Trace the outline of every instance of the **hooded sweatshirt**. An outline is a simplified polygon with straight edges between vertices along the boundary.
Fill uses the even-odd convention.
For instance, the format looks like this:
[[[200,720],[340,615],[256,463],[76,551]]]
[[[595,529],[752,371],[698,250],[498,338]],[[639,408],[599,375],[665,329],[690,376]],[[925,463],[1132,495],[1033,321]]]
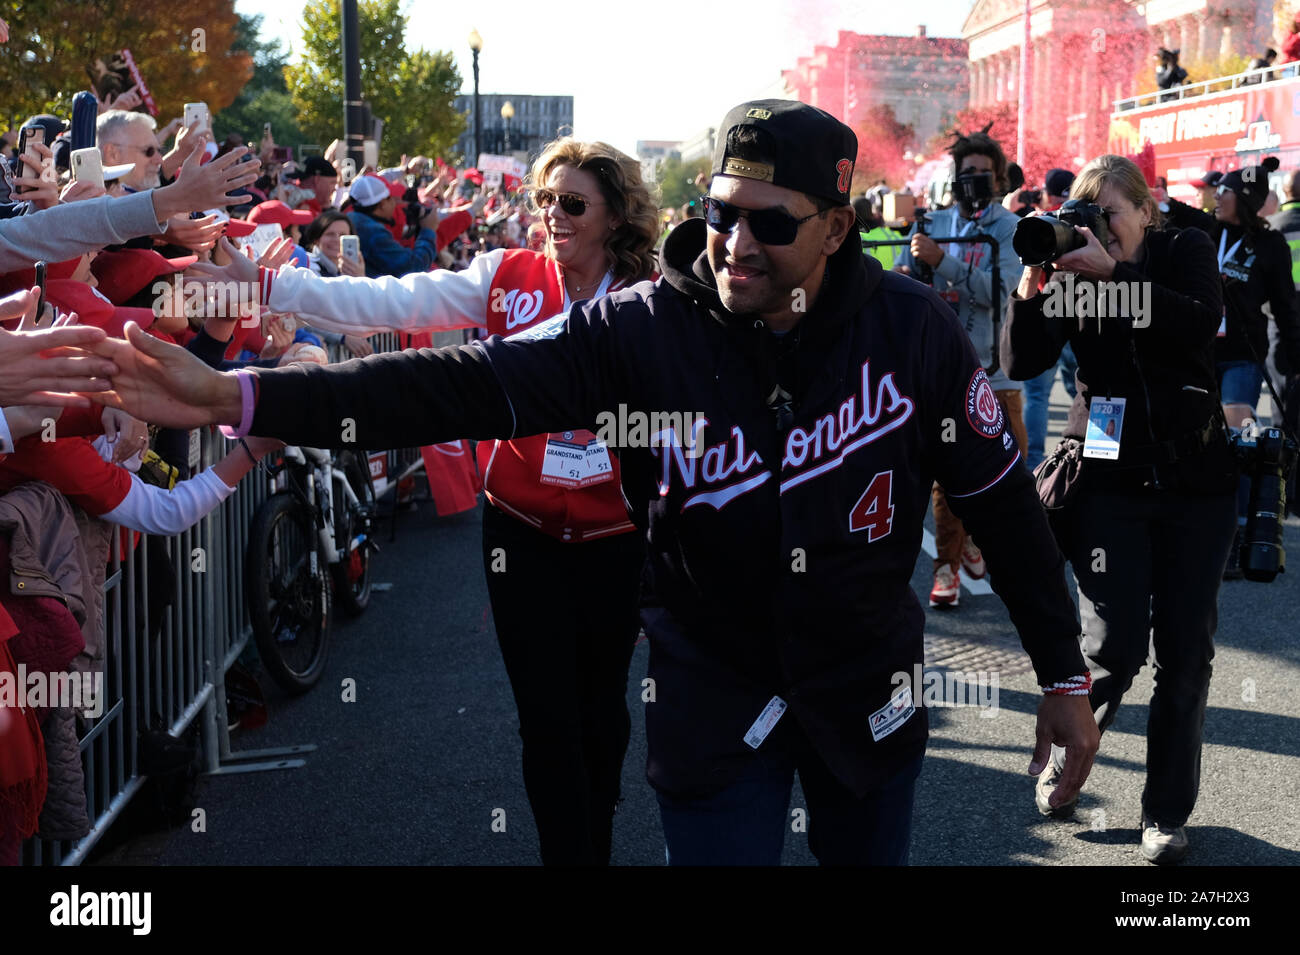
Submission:
[[[375,449],[446,440],[538,434],[617,410],[627,418],[690,413],[693,424],[678,442],[666,426],[659,447],[629,435],[620,450],[622,496],[649,545],[642,609],[657,697],[647,705],[648,778],[662,793],[703,794],[722,789],[769,751],[792,753],[807,740],[836,777],[858,796],[883,786],[925,749],[926,716],[911,678],[923,661],[923,612],[911,587],[933,480],[942,480],[954,509],[981,542],[995,589],[1004,598],[1044,686],[1083,672],[1077,625],[1059,551],[990,384],[963,329],[932,290],[863,256],[854,234],[828,260],[825,281],[795,329],[775,337],[758,317],[724,310],[705,251],[706,225],[692,219],[669,234],[661,261],[664,276],[589,302],[506,340],[378,356],[340,366],[261,371],[253,432],[324,448],[338,442],[337,417],[352,416],[358,443]],[[782,713],[766,737],[751,732],[762,714]],[[390,413],[399,396],[406,413]]]

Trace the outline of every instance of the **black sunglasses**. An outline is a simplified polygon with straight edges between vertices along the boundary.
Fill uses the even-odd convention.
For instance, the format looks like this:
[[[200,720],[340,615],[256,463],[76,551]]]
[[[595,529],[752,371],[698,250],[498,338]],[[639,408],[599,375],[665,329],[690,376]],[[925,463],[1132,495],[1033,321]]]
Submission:
[[[558,202],[566,214],[576,218],[584,215],[588,206],[596,206],[604,203],[593,202],[580,195],[568,193],[560,193],[547,189],[538,189],[535,193],[535,200],[538,207],[543,210]]]
[[[800,227],[803,223],[823,213],[816,212],[801,218],[796,218],[783,210],[775,208],[756,210],[746,210],[711,196],[705,196],[703,200],[706,224],[717,232],[731,233],[741,217],[747,219],[754,239],[761,244],[776,246],[789,245],[795,241]]]

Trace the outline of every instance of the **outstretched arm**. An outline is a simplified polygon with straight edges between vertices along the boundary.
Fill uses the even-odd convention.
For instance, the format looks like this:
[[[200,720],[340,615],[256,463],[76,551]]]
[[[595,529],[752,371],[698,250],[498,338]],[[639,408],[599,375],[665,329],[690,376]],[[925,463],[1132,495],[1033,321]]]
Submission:
[[[113,389],[94,398],[151,422],[181,429],[216,423],[234,427],[251,416],[251,432],[290,443],[327,448],[360,446],[377,449],[429,444],[461,437],[503,438],[586,425],[626,395],[633,360],[618,353],[612,329],[628,319],[611,320],[618,309],[609,298],[576,306],[571,316],[553,320],[528,331],[528,337],[462,346],[377,355],[325,367],[288,367],[241,374],[216,372],[184,349],[153,339],[128,322],[128,341],[110,339],[95,348],[119,369],[112,379]]]

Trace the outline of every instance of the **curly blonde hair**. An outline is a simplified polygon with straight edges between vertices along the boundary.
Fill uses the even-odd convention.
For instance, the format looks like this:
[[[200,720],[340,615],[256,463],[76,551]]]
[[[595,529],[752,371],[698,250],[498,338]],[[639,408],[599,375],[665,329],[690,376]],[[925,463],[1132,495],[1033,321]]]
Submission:
[[[534,214],[541,214],[530,193],[543,185],[554,168],[567,165],[591,174],[597,181],[603,198],[611,212],[622,224],[610,231],[605,241],[606,258],[615,278],[629,283],[648,279],[656,267],[653,250],[660,232],[657,197],[642,179],[640,162],[603,142],[583,142],[568,136],[547,143],[534,163],[523,185],[530,191],[529,208]]]

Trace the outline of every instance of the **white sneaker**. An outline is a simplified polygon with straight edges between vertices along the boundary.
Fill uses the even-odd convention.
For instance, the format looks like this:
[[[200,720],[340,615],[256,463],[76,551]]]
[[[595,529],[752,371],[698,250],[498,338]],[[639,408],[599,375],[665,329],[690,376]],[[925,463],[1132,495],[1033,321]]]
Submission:
[[[1141,851],[1145,859],[1159,865],[1178,863],[1185,857],[1189,844],[1185,827],[1172,827],[1164,826],[1144,816],[1142,823]]]
[[[957,607],[959,602],[960,585],[957,573],[951,565],[943,564],[935,571],[933,587],[929,599],[929,607]]]
[[[987,572],[986,565],[980,550],[968,535],[964,541],[961,554],[962,565],[971,578],[977,580],[984,578]]]

